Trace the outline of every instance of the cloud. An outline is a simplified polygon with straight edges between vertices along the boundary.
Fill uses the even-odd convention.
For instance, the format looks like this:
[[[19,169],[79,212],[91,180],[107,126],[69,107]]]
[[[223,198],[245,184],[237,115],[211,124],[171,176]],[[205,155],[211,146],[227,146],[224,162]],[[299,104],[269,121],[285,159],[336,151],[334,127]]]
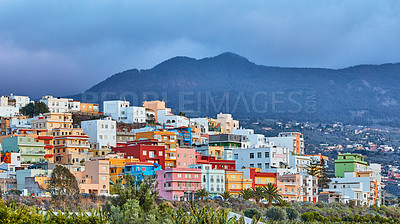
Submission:
[[[258,64],[299,67],[325,67],[338,68],[367,63],[376,64],[400,61],[400,42],[400,3],[396,1],[315,1],[230,1],[226,0],[216,1],[207,0],[199,1],[102,1],[4,1],[0,0],[0,79],[2,80],[0,92],[5,93],[11,91],[32,94],[37,97],[45,93],[64,95],[80,92],[113,74],[131,68],[150,68],[171,57],[181,55],[199,58],[213,56],[226,51],[234,52],[246,57]]]

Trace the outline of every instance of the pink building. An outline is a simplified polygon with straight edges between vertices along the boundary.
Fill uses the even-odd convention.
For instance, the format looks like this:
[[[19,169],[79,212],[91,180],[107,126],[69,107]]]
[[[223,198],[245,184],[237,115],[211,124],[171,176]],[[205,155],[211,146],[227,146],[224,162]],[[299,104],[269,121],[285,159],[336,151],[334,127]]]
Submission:
[[[191,148],[177,148],[176,151],[177,156],[176,161],[176,167],[179,168],[188,168],[189,165],[193,165],[196,164],[196,150]]]
[[[70,168],[71,171],[77,179],[79,185],[80,193],[87,194],[95,193],[93,194],[108,196],[110,192],[109,182],[109,161],[107,160],[98,159],[96,160],[85,161],[85,165],[84,170],[78,170],[73,167]]]
[[[163,170],[156,171],[158,184],[159,195],[163,198],[169,200],[177,200],[184,201],[193,200],[197,190],[201,189],[201,169],[187,168],[167,168]]]

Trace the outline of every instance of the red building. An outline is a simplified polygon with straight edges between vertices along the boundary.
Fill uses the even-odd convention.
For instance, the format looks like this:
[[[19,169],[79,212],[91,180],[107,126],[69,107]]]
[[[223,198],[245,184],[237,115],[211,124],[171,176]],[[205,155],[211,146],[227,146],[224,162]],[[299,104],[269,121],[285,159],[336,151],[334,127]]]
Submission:
[[[199,164],[210,164],[212,165],[212,169],[221,169],[225,170],[230,171],[236,170],[235,161],[236,160],[221,160],[211,156],[201,156],[200,153],[196,153],[196,163]]]
[[[252,186],[253,188],[257,186],[266,186],[268,183],[264,180],[268,179],[270,180],[269,183],[272,183],[276,185],[277,178],[277,174],[275,173],[260,172],[259,169],[260,168],[249,168],[250,174],[250,179],[252,179]],[[257,183],[256,179],[257,177],[259,181],[260,179],[260,183]]]
[[[116,153],[123,153],[125,154],[125,158],[131,157],[139,159],[140,162],[143,162],[156,163],[161,165],[162,169],[165,169],[165,146],[161,145],[157,145],[160,143],[156,140],[153,140],[149,141],[132,141],[128,142],[127,146],[117,147],[112,148],[112,151]]]

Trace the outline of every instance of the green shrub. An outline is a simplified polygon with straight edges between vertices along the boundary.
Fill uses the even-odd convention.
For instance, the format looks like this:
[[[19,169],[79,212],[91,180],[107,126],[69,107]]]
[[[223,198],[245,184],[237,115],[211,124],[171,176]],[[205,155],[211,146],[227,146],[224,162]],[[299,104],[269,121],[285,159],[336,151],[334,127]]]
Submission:
[[[266,212],[266,217],[271,220],[274,221],[281,221],[286,219],[286,214],[285,210],[284,210],[280,207],[270,207]]]
[[[299,216],[299,213],[294,209],[290,207],[286,207],[285,209],[286,215],[287,213],[287,218],[292,221],[295,220],[297,220]]]
[[[243,212],[245,216],[249,218],[253,218],[255,215],[257,219],[261,217],[262,216],[261,212],[257,209],[253,208],[248,208],[250,209],[247,209]]]

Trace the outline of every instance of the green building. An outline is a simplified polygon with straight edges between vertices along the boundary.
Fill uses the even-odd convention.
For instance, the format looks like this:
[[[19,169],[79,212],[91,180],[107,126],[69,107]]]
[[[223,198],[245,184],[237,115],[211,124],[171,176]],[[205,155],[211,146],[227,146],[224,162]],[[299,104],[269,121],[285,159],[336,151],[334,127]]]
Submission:
[[[44,147],[45,146],[43,142],[36,142],[34,138],[30,137],[16,136],[12,137],[6,138],[2,141],[3,152],[10,152],[21,153],[21,163],[31,163],[44,161],[45,150]]]
[[[367,170],[367,166],[368,166],[367,162],[364,160],[364,156],[363,156],[359,154],[343,153],[345,154],[339,154],[337,159],[335,161],[335,176],[338,177],[344,177],[344,172],[349,172],[362,171]]]

